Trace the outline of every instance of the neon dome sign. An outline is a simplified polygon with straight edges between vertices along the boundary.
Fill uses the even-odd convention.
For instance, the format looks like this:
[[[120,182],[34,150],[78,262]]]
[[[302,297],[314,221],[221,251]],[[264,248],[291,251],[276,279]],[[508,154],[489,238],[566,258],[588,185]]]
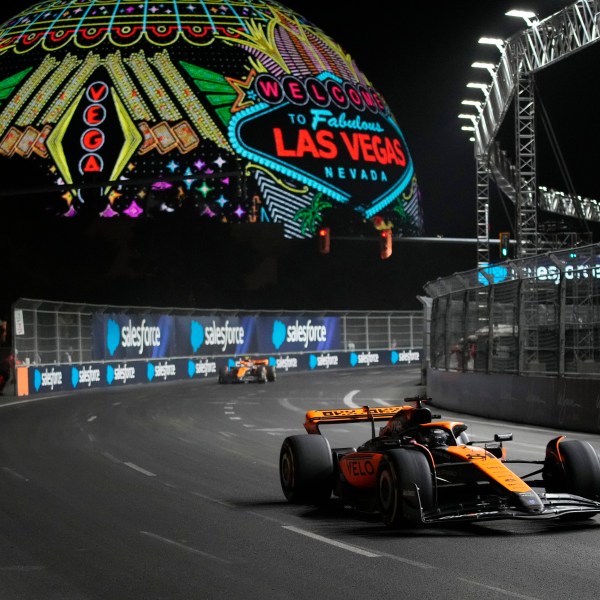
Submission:
[[[351,58],[322,31],[295,12],[269,0],[225,3],[205,0],[117,3],[105,0],[53,0],[34,5],[0,26],[0,163],[8,173],[26,172],[27,184],[50,201],[56,215],[73,216],[89,212],[106,217],[139,217],[164,208],[223,222],[267,222],[283,224],[285,237],[312,237],[321,223],[341,205],[351,207],[360,219],[380,218],[393,223],[410,222],[415,231],[422,227],[419,192],[412,158],[400,128],[385,102]]]

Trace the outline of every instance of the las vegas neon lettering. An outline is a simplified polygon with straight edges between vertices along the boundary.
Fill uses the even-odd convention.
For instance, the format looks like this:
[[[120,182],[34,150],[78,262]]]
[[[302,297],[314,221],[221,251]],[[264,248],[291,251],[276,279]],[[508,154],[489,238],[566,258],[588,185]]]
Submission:
[[[102,171],[104,166],[103,158],[97,153],[104,145],[106,140],[105,133],[100,127],[106,120],[106,109],[101,103],[108,97],[109,91],[108,85],[101,81],[96,81],[88,86],[86,93],[86,98],[90,104],[85,109],[83,113],[83,120],[86,127],[80,139],[80,144],[84,153],[79,162],[79,170],[82,175]]]

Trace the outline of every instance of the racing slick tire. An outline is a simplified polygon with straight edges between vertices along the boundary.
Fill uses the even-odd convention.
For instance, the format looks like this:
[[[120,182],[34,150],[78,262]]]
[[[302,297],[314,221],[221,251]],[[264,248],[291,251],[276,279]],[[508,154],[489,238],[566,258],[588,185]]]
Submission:
[[[424,454],[416,449],[395,449],[388,452],[382,459],[379,467],[377,480],[379,509],[384,523],[390,527],[398,527],[402,525],[416,525],[421,524],[420,509],[428,510],[433,506],[433,487],[431,471],[428,461]],[[418,490],[418,496],[415,489],[415,485]]]
[[[594,500],[600,500],[600,458],[590,442],[579,440],[562,440],[558,441],[554,440],[549,443],[544,464],[543,474],[546,490],[549,492],[568,493]],[[558,449],[560,457],[552,451],[553,447]]]
[[[272,365],[268,365],[270,366],[267,366],[267,380],[270,382],[274,382],[276,379],[276,367]]]
[[[258,375],[258,379],[259,383],[266,383],[267,381],[267,368],[263,365],[262,364],[259,368]]]
[[[319,505],[328,501],[331,496],[333,485],[333,460],[331,448],[327,438],[317,434],[305,434],[290,436],[285,439],[280,450],[279,469],[281,486],[286,499],[290,502],[298,504],[312,504]]]
[[[218,376],[218,383],[220,384],[224,384],[228,383],[228,371],[226,367],[222,367],[219,369]]]

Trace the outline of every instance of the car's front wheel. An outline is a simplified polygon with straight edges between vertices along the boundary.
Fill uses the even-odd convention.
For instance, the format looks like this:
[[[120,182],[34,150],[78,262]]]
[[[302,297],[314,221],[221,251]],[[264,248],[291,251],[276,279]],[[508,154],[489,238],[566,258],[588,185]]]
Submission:
[[[595,500],[600,500],[600,459],[596,451],[589,442],[581,440],[568,440],[559,438],[549,442],[544,463],[543,476],[547,492],[559,492],[572,494]]]
[[[279,469],[281,486],[284,494],[288,501],[295,503],[321,504],[329,499],[332,491],[333,477],[333,461],[331,449],[328,440],[319,434],[304,434],[286,437],[280,450]]]
[[[433,486],[430,466],[425,456],[419,451],[415,449],[396,449],[388,452],[381,461],[378,472],[378,493],[379,509],[384,523],[391,527],[398,527],[402,525],[414,525],[421,524],[421,508],[428,509],[432,507],[433,501]]]

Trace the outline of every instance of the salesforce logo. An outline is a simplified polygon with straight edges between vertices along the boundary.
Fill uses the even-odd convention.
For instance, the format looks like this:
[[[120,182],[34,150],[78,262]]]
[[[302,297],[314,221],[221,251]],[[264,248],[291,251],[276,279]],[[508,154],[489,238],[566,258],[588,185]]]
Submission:
[[[204,326],[200,323],[195,321],[191,323],[190,337],[191,347],[195,353],[203,344],[207,347],[215,346],[219,347],[221,352],[225,352],[228,346],[235,345],[239,346],[244,344],[245,333],[244,328],[238,325],[230,325],[229,319],[225,321],[224,325],[219,325],[214,319],[211,324]]]
[[[420,353],[417,351],[409,350],[400,352],[396,351],[392,351],[390,356],[392,364],[411,364],[412,362],[416,362],[420,360]]]
[[[115,367],[108,365],[106,371],[106,379],[108,384],[110,385],[114,382],[120,382],[125,383],[129,380],[135,380],[136,376],[135,371],[135,367],[131,366],[124,365],[124,366],[119,365]]]
[[[46,370],[42,372],[35,368],[33,379],[35,390],[39,391],[41,387],[48,388],[53,391],[55,387],[61,387],[63,383],[62,378],[62,372],[56,371],[52,368],[50,371]]]
[[[72,367],[71,372],[71,379],[72,387],[76,389],[78,382],[79,384],[79,371],[76,367]]]
[[[339,365],[339,359],[337,355],[322,355],[318,356],[310,354],[309,359],[309,365],[310,369],[314,369],[320,367],[324,368],[335,367]]]
[[[75,388],[80,384],[90,386],[95,383],[99,383],[101,380],[101,374],[99,369],[90,367],[86,368],[85,367],[80,370],[75,367],[71,367],[71,379],[72,387]]]
[[[273,325],[272,340],[273,346],[278,350],[284,342],[286,338],[287,330],[286,326],[283,322],[276,320]]]
[[[148,363],[147,368],[147,378],[149,382],[153,381],[155,379],[162,379],[163,381],[176,376],[176,366],[173,364],[166,362],[160,362],[156,364]]]
[[[308,348],[309,344],[321,343],[327,341],[327,329],[325,325],[314,325],[310,319],[302,325],[297,319],[294,323],[287,326],[283,322],[276,320],[273,325],[272,342],[275,348],[279,349],[284,342],[298,344],[304,348]]]
[[[193,360],[188,360],[187,367],[187,373],[190,378],[194,377],[195,375],[206,376],[210,374],[215,374],[217,371],[217,366],[215,362],[207,361],[201,361],[197,362]]]
[[[379,363],[379,353],[366,352],[358,353],[352,352],[350,355],[350,363],[353,368],[357,365],[364,365],[369,366],[374,363]]]
[[[134,348],[140,356],[142,355],[145,349],[150,348],[159,347],[161,342],[161,332],[159,326],[151,326],[146,324],[146,319],[143,318],[140,325],[134,325],[131,319],[128,322],[121,330],[118,322],[112,319],[108,319],[107,324],[107,334],[106,341],[107,349],[112,357],[121,343],[124,349]]]
[[[192,321],[191,325],[190,338],[191,346],[194,352],[197,352],[204,342],[204,329],[202,325],[196,321]]]
[[[111,356],[114,354],[119,345],[120,337],[120,329],[118,323],[112,319],[109,319],[107,323],[107,347]]]

